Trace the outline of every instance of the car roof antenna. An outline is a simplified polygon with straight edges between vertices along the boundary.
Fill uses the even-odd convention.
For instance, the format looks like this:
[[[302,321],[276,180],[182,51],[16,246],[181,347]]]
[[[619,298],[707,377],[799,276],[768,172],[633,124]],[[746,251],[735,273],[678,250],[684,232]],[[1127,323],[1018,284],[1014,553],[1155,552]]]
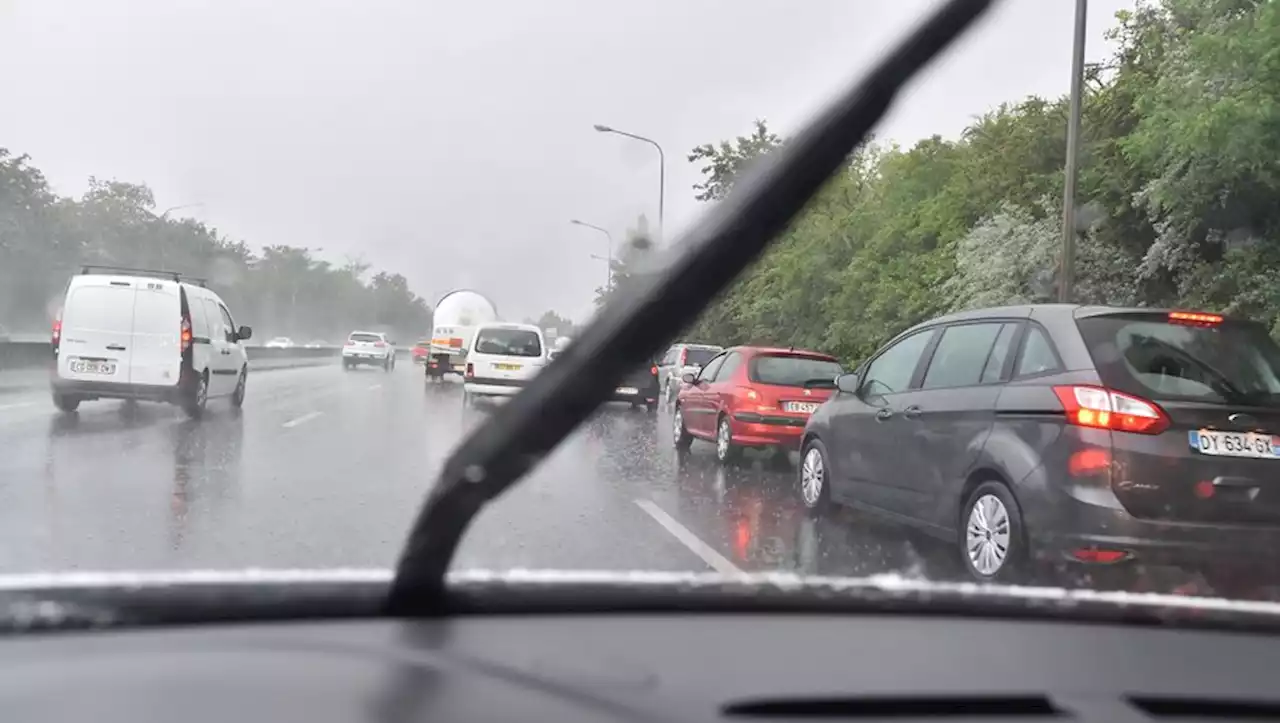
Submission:
[[[790,140],[737,182],[729,196],[710,209],[674,246],[664,250],[654,273],[634,277],[631,292],[608,303],[555,362],[544,369],[525,389],[468,435],[445,463],[440,476],[428,494],[405,543],[385,606],[388,615],[437,615],[450,610],[446,577],[453,556],[475,513],[514,484],[607,399],[618,381],[649,355],[656,353],[675,331],[686,327],[789,223],[830,177],[839,170],[886,112],[898,91],[993,5],[994,0],[945,0],[863,79],[840,96]]]

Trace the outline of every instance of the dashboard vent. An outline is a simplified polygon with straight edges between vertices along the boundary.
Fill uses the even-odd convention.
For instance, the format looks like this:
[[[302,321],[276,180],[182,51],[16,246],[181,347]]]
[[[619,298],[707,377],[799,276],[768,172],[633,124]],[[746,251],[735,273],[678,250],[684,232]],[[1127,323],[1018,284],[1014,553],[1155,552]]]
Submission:
[[[1159,697],[1146,696],[1128,696],[1130,704],[1154,718],[1180,719],[1185,718],[1225,720],[1280,720],[1280,701],[1220,700],[1193,698]]]
[[[723,715],[731,717],[787,718],[944,718],[977,717],[983,718],[1022,717],[1066,718],[1071,716],[1054,706],[1047,698],[1038,696],[990,696],[948,695],[944,696],[924,696],[785,699],[746,701],[728,704],[723,709]]]

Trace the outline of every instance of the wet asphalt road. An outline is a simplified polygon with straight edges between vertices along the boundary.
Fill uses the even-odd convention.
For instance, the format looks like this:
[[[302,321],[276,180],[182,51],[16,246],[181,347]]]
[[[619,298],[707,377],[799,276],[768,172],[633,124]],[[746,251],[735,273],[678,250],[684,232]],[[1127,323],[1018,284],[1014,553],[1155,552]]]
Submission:
[[[417,367],[406,364],[389,373],[368,368],[345,373],[336,364],[253,374],[244,410],[235,414],[226,400],[212,400],[205,419],[190,421],[175,407],[105,401],[83,403],[78,414],[60,415],[41,386],[0,395],[0,572],[269,567],[389,567],[439,467],[463,434],[487,412],[464,411],[457,385],[428,385]],[[816,520],[805,514],[795,493],[795,455],[787,462],[752,452],[728,469],[716,464],[711,445],[698,441],[686,456],[672,450],[668,415],[610,405],[557,449],[533,475],[481,513],[469,531],[454,568],[520,568],[690,570],[785,570],[816,574],[866,574],[891,571],[950,577],[953,568],[945,551],[843,512]]]

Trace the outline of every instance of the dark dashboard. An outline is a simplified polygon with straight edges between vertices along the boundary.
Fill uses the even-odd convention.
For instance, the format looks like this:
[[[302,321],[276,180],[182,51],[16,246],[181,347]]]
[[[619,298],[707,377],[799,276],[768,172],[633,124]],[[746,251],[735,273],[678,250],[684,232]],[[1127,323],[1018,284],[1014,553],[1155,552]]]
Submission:
[[[489,614],[414,620],[382,619],[220,624],[19,635],[0,641],[0,704],[6,720],[144,723],[148,721],[538,721],[621,720],[682,721],[828,719],[1124,720],[1280,718],[1280,695],[1274,680],[1280,667],[1280,646],[1272,635],[1112,624],[898,615],[767,613]]]

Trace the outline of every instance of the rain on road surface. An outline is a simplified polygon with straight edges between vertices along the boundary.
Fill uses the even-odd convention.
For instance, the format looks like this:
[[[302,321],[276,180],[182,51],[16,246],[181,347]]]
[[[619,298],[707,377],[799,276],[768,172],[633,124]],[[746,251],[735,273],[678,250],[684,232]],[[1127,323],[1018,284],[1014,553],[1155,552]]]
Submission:
[[[392,566],[409,526],[440,466],[466,430],[488,412],[463,410],[457,385],[427,385],[420,370],[406,364],[389,373],[371,369],[343,372],[336,364],[253,373],[244,410],[235,414],[226,400],[213,400],[203,420],[189,420],[174,406],[87,401],[74,416],[58,414],[41,385],[0,395],[0,573],[43,571],[271,567]],[[671,446],[668,414],[651,415],[623,406],[607,406],[556,450],[531,477],[486,508],[470,528],[454,568],[515,568],[693,570],[788,570],[813,574],[858,574],[914,570],[938,577],[920,558],[945,557],[934,547],[879,528],[846,511],[814,520],[803,511],[794,491],[795,465],[755,453],[725,470],[715,463],[712,446],[697,441],[689,454],[678,457]]]

